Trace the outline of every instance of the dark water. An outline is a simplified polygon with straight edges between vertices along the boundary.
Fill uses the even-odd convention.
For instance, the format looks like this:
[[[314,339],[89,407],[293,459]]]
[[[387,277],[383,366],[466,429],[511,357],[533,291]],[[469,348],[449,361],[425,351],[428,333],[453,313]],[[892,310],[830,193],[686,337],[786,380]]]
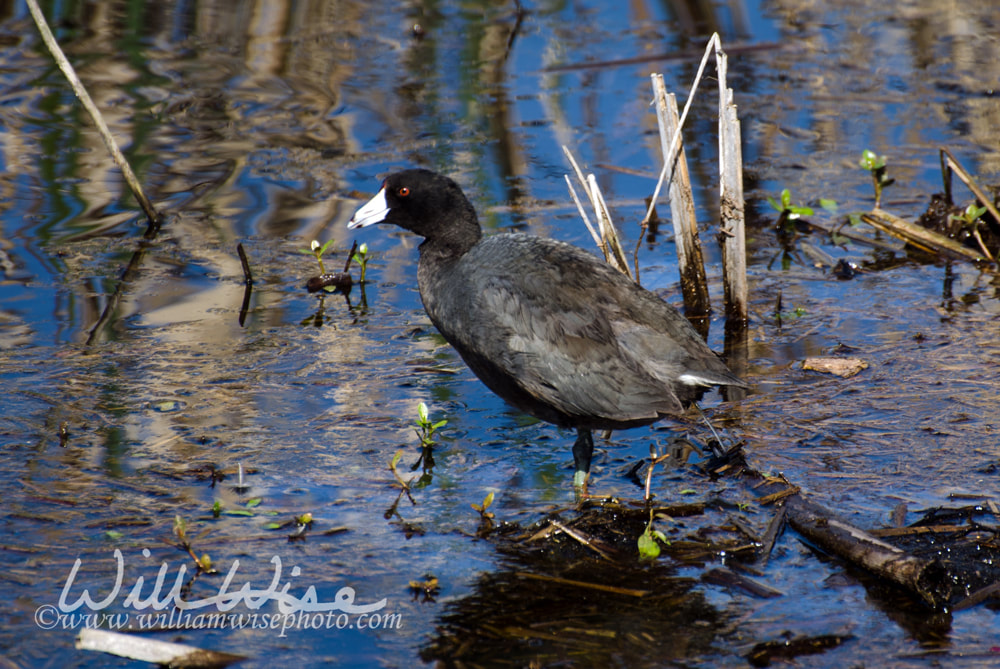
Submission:
[[[75,560],[82,560],[68,602],[88,587],[96,601],[112,591],[119,548],[124,563],[122,594],[99,613],[139,613],[123,603],[139,575],[150,585],[165,563],[168,589],[188,555],[173,546],[175,516],[184,517],[195,552],[209,554],[223,575],[197,579],[190,597],[211,597],[238,559],[233,585],[267,588],[280,558],[281,581],[300,597],[312,585],[324,603],[353,587],[357,606],[385,603],[364,630],[355,613],[348,628],[207,630],[178,625],[154,638],[249,655],[248,667],[281,663],[407,666],[441,645],[438,625],[477,619],[508,598],[524,607],[523,626],[582,606],[577,592],[560,601],[537,601],[491,544],[474,538],[479,516],[469,507],[494,491],[497,519],[528,524],[554,508],[572,505],[570,435],[513,413],[481,386],[428,324],[415,289],[416,240],[392,229],[361,230],[371,256],[365,290],[317,298],[301,288],[317,266],[298,250],[333,238],[328,265],[339,270],[354,238],[344,227],[353,211],[391,169],[419,164],[451,174],[467,189],[489,230],[516,227],[591,246],[563,184],[565,143],[597,174],[630,246],[660,163],[648,74],[661,71],[683,102],[708,34],[718,30],[730,52],[730,78],[743,123],[753,319],[749,360],[750,398],[713,409],[718,420],[744,438],[759,469],[781,473],[862,526],[880,526],[901,500],[913,509],[1000,496],[998,283],[971,267],[918,264],[897,251],[835,245],[817,234],[800,241],[870,268],[851,281],[836,281],[800,245],[782,258],[765,198],[789,187],[796,203],[835,198],[841,214],[814,217],[828,226],[873,205],[869,176],[855,166],[862,149],[888,154],[893,185],[882,206],[913,219],[941,184],[937,147],[948,145],[984,185],[1000,183],[1000,15],[990,3],[836,3],[527,3],[521,19],[511,3],[168,3],[73,3],[50,6],[49,20],[167,222],[153,241],[93,128],[44,49],[22,4],[0,4],[0,340],[3,550],[0,577],[6,583],[0,645],[10,666],[124,666],[128,662],[73,649],[78,629],[49,628],[40,608],[56,606]],[[616,634],[593,636],[585,654],[557,657],[564,666],[739,666],[752,644],[791,635],[852,634],[850,643],[806,659],[811,666],[926,666],[943,657],[995,665],[1000,622],[987,606],[936,619],[902,617],[834,563],[821,562],[787,533],[762,578],[785,596],[761,601],[719,587],[679,583],[662,594],[662,613],[632,610]],[[716,173],[714,81],[709,80],[694,106],[685,138],[714,288],[720,294],[714,236]],[[595,459],[595,490],[634,501],[642,492],[622,473],[679,426],[616,433]],[[397,495],[387,464],[401,448],[406,475],[418,456],[413,424],[421,401],[444,426],[430,482],[385,518]],[[639,251],[644,283],[677,302],[673,244],[666,228]],[[848,381],[800,370],[802,358],[835,352],[841,344],[871,365]],[[717,485],[682,470],[655,483],[659,499],[706,499]],[[244,290],[238,242],[248,250],[257,283],[244,326],[238,320]],[[316,519],[307,541],[288,542],[289,529],[268,529],[308,512]],[[431,573],[440,580],[436,602],[412,596],[407,584]],[[772,315],[779,291],[789,317],[777,325]],[[235,612],[276,614],[275,600],[254,611],[242,603]],[[482,664],[529,662],[513,656],[479,658]],[[721,321],[714,322],[709,343],[721,349]],[[555,663],[541,634],[538,654]]]

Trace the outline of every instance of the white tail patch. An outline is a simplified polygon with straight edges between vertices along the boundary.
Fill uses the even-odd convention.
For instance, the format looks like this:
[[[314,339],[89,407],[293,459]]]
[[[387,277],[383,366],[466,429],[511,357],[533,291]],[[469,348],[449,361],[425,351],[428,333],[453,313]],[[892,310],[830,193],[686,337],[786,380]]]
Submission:
[[[682,383],[693,386],[708,386],[719,385],[718,380],[708,379],[704,378],[691,373],[686,373],[679,376],[677,380]]]

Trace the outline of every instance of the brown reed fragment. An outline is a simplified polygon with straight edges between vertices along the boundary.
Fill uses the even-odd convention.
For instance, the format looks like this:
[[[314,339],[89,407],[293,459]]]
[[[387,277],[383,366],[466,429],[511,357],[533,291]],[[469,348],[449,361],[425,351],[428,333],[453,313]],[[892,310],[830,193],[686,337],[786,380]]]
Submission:
[[[772,552],[777,539],[781,534],[785,526],[787,515],[787,507],[781,506],[771,520],[761,539],[761,545],[759,549],[758,564],[763,565],[767,563]]]
[[[928,534],[943,534],[964,533],[970,530],[969,525],[937,525],[935,526],[918,526],[886,528],[869,530],[868,533],[876,537],[891,537],[912,536]]]
[[[950,238],[894,215],[884,210],[877,208],[860,216],[862,221],[880,230],[903,240],[909,244],[926,252],[934,255],[941,254],[960,258],[974,262],[981,262],[987,260],[982,254]]]
[[[645,597],[651,593],[647,590],[640,590],[587,582],[528,572],[514,572],[514,575],[523,578],[587,589],[600,591],[635,597]]]
[[[760,505],[765,506],[799,493],[801,489],[797,486],[793,486],[760,498],[757,501]]]

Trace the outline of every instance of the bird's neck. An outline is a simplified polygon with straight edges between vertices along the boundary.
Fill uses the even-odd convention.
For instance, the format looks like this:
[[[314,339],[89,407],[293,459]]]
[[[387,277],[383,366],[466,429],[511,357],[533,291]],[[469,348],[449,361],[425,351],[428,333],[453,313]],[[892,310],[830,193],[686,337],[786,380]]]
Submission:
[[[435,263],[456,261],[477,244],[483,235],[477,221],[463,221],[448,226],[433,236],[424,240],[419,247],[422,263],[430,262]]]

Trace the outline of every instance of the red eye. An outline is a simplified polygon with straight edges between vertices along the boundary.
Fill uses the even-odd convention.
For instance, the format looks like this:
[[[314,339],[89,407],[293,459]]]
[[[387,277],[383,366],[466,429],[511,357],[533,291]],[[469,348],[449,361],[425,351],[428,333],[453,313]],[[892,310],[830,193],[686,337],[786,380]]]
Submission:
[[[410,190],[408,187],[405,186],[401,187],[397,190],[397,195],[401,197],[406,197],[410,194]]]

